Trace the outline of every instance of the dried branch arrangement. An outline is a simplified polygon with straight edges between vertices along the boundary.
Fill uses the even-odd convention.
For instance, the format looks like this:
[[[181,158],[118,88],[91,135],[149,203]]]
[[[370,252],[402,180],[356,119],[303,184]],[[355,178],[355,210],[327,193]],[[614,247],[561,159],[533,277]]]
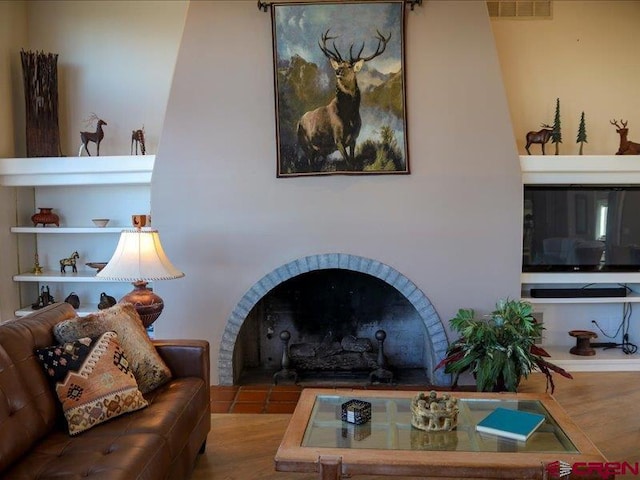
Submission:
[[[21,55],[25,96],[26,118],[26,135],[27,157],[61,156],[59,128],[58,121],[58,95],[57,62],[58,54],[26,51],[22,50]]]

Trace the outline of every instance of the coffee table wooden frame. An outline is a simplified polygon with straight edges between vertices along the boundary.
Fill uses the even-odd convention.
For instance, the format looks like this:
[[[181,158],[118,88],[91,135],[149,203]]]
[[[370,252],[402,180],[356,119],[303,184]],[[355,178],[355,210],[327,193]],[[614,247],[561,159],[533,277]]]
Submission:
[[[377,398],[412,398],[418,391],[329,389],[304,389],[275,457],[275,470],[282,472],[319,473],[319,480],[340,480],[342,476],[363,475],[435,477],[451,478],[548,479],[545,465],[557,461],[563,461],[572,465],[578,462],[606,462],[604,456],[569,417],[551,395],[531,393],[500,393],[452,392],[457,398],[509,400],[527,400],[540,401],[580,453],[555,452],[548,453],[490,452],[440,451],[427,454],[423,451],[370,449],[322,448],[301,446],[303,439],[316,399],[320,395],[334,395],[348,397]],[[588,477],[581,475],[574,478],[584,479]],[[564,476],[563,480],[574,477]]]

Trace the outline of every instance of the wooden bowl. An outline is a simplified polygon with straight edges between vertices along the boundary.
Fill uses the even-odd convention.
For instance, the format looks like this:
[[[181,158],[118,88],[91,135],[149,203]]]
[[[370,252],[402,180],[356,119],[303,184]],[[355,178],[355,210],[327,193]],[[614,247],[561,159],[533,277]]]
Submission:
[[[98,269],[96,273],[101,271],[107,264],[109,262],[89,262],[85,264],[92,268]]]

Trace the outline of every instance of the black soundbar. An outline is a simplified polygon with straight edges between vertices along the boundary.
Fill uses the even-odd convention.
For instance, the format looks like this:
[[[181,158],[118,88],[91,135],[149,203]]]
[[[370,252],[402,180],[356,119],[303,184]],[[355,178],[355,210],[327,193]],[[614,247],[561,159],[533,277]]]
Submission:
[[[627,297],[627,289],[623,287],[595,287],[593,288],[532,288],[530,293],[532,298],[590,298],[613,297]]]

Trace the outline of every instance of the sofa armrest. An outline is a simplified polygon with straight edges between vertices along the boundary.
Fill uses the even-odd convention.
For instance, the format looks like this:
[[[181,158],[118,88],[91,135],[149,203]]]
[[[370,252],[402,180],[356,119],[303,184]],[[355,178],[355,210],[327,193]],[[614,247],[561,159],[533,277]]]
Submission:
[[[210,366],[209,343],[204,340],[155,340],[154,338],[153,343],[156,349],[171,371],[174,377],[181,377],[196,376],[202,378],[207,386],[210,385]]]

